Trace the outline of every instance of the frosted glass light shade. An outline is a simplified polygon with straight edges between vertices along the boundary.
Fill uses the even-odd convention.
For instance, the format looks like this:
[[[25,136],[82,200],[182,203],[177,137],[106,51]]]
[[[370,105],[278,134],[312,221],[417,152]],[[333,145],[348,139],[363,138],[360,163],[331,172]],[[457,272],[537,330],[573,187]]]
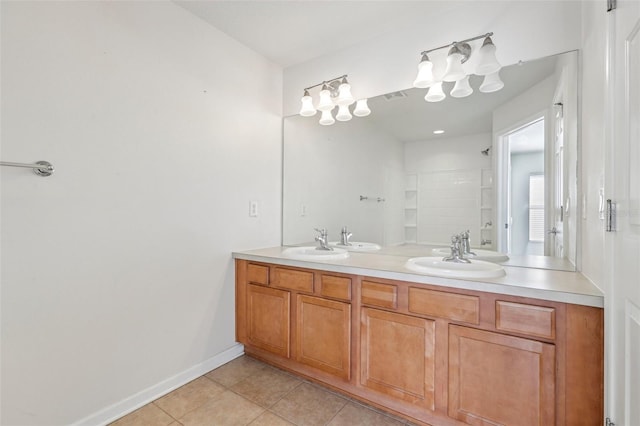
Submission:
[[[353,112],[354,115],[358,117],[363,117],[367,116],[372,113],[368,106],[368,99],[361,99],[357,101],[356,106]]]
[[[311,96],[309,95],[308,91],[305,90],[304,95],[301,99],[301,104],[302,102],[300,113],[301,116],[303,116],[307,117],[315,115],[317,111],[313,105],[313,101]]]
[[[451,91],[450,94],[452,97],[459,98],[465,97],[470,95],[474,92],[469,83],[469,77],[468,75],[463,78],[455,83],[454,87]]]
[[[325,110],[327,111],[322,111],[322,113],[321,117],[319,121],[319,124],[324,125],[331,125],[335,123],[335,119],[334,119],[330,110]]]
[[[457,81],[463,78],[466,74],[463,69],[462,66],[463,55],[459,53],[453,53],[449,54],[446,60],[447,64],[444,76],[442,81],[451,82]]]
[[[496,48],[492,41],[490,37],[486,37],[483,44],[478,53],[478,57],[479,61],[475,73],[478,75],[486,75],[494,73],[500,70],[501,66],[497,60],[495,54]]]
[[[338,96],[336,102],[336,104],[340,106],[349,105],[353,104],[355,101],[352,95],[351,91],[351,87],[349,83],[345,80],[339,85],[338,92]]]
[[[331,111],[335,106],[332,100],[330,91],[325,84],[319,94],[319,101],[317,109],[321,111]]]
[[[418,68],[418,73],[416,78],[413,83],[413,87],[420,88],[426,88],[430,86],[434,83],[433,68],[433,64],[426,55],[423,55],[423,60],[419,63]]]
[[[500,78],[499,71],[494,73],[486,75],[484,78],[483,82],[479,88],[480,92],[487,93],[491,93],[499,90],[503,88],[504,84]]]
[[[444,100],[446,96],[443,91],[442,86],[442,82],[437,82],[430,87],[424,99],[428,102],[438,102]]]
[[[335,118],[339,121],[348,121],[352,119],[352,116],[349,110],[349,106],[347,105],[340,105],[338,111]]]

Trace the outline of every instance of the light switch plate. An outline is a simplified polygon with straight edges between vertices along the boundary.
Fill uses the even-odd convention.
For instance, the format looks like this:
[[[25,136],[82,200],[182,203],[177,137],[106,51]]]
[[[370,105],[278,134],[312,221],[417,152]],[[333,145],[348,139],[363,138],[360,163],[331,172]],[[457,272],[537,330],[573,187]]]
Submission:
[[[250,201],[250,205],[249,214],[250,217],[257,217],[258,215],[258,201]]]

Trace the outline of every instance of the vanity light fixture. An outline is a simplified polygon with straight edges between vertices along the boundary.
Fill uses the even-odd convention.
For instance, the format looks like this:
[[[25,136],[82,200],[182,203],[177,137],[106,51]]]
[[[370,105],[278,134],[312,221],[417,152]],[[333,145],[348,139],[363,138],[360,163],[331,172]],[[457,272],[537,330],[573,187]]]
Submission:
[[[474,92],[470,85],[469,81],[469,77],[470,76],[466,75],[459,80],[457,80],[453,88],[449,94],[453,97],[459,98],[468,96]]]
[[[434,129],[433,134],[439,135],[440,134],[444,134],[445,132],[444,130],[440,129],[439,130],[435,130]]]
[[[318,110],[322,112],[319,123],[322,125],[330,125],[334,124],[336,120],[341,121],[348,121],[352,119],[353,115],[360,117],[368,116],[371,112],[367,105],[367,99],[362,99],[357,102],[352,114],[349,107],[356,102],[351,92],[351,86],[347,80],[347,74],[306,88],[301,99],[302,107],[301,105],[300,115],[307,117],[315,115]],[[312,89],[321,85],[318,103],[314,108],[313,99],[309,92]],[[338,111],[334,118],[332,111],[338,105]]]
[[[331,92],[326,82],[322,87],[322,88],[319,94],[319,101],[317,109],[324,112],[327,111],[331,111],[335,106],[331,97]]]
[[[340,105],[337,113],[335,119],[339,121],[347,121],[351,120],[352,116],[349,110],[348,105]]]
[[[491,93],[499,90],[503,88],[504,84],[500,78],[499,71],[494,72],[485,76],[483,82],[479,88],[480,91],[484,93]]]
[[[482,45],[478,53],[479,57],[479,63],[476,69],[476,75],[485,75],[492,74],[500,70],[501,66],[497,60],[495,54],[496,48],[492,41],[491,37],[487,35],[484,40]]]
[[[428,102],[438,102],[444,100],[446,97],[442,87],[442,80],[433,84],[429,89],[424,99]]]
[[[331,125],[335,123],[335,120],[332,115],[330,110],[325,110],[327,111],[322,111],[322,113],[321,117],[319,121],[319,124],[324,125]]]
[[[361,99],[356,102],[356,106],[353,112],[354,115],[358,117],[363,117],[367,116],[371,114],[371,111],[368,106],[368,99],[364,98],[366,99]]]
[[[425,88],[429,87],[434,84],[433,68],[433,64],[428,57],[427,53],[423,52],[421,61],[418,66],[418,74],[413,84],[414,87],[419,88]]]
[[[304,93],[304,94],[301,100],[302,104],[301,110],[300,111],[300,115],[304,116],[306,117],[315,115],[317,111],[313,105],[312,97],[310,96],[309,92],[305,88]]]
[[[447,66],[444,74],[442,80],[448,82],[455,82],[463,78],[467,75],[463,69],[462,64],[467,61],[470,55],[471,49],[470,45],[467,43],[454,43],[450,50],[446,59]]]
[[[456,82],[450,93],[452,97],[461,98],[472,94],[473,90],[469,82],[470,74],[484,76],[484,80],[479,90],[484,93],[490,93],[501,89],[504,85],[498,74],[501,67],[495,56],[496,48],[491,38],[494,34],[490,32],[482,35],[421,52],[421,60],[418,66],[418,74],[412,86],[419,88],[430,88],[424,99],[429,102],[439,102],[446,98],[443,88],[443,82]],[[449,47],[445,70],[438,75],[434,75],[434,62],[429,58],[429,53]],[[478,49],[476,65],[474,70],[469,69],[469,65],[463,66],[470,58],[474,52],[471,42],[484,39],[481,47]]]

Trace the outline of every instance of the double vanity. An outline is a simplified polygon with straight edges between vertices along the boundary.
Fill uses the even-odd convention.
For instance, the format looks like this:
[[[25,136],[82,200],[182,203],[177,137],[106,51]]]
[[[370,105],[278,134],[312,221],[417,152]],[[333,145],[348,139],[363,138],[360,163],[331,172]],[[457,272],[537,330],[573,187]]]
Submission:
[[[411,88],[370,99],[371,116],[327,127],[301,116],[285,117],[283,129],[283,244],[288,246],[236,253],[236,338],[245,345],[245,353],[421,425],[601,425],[603,420],[603,294],[576,270],[580,210],[576,180],[578,160],[578,53],[570,52],[501,68],[506,84],[500,91],[425,103],[425,89]],[[510,143],[513,135],[523,129],[554,129],[537,136],[538,147],[523,149]],[[450,235],[466,228],[460,247],[447,248]],[[524,194],[536,193],[536,182],[544,187],[544,206]],[[469,264],[464,260],[470,233],[477,249]],[[308,242],[311,228],[323,225],[316,239],[322,250]],[[308,169],[313,163],[327,166],[321,180]],[[351,234],[344,225],[354,226],[355,240],[365,241],[345,247]],[[446,129],[445,134],[434,135],[434,128]],[[340,242],[330,243],[327,230]],[[492,250],[507,250],[508,257]]]
[[[601,292],[578,272],[499,266],[506,274],[492,277],[453,278],[441,273],[429,274],[429,263],[420,265],[415,259],[431,258],[372,252],[345,251],[346,255],[312,258],[291,256],[298,248],[275,247],[234,253],[236,265],[236,334],[247,354],[421,425],[601,425],[603,413],[603,297]]]

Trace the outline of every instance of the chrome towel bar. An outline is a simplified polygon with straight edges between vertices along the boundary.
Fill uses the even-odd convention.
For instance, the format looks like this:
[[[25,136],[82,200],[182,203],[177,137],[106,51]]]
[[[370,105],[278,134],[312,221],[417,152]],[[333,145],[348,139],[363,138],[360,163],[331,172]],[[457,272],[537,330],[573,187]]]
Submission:
[[[19,167],[27,168],[31,168],[36,175],[44,177],[52,175],[55,170],[52,164],[46,161],[37,161],[36,163],[32,164],[9,162],[0,161],[0,166]]]
[[[377,201],[378,203],[387,201],[384,199],[386,198],[378,197],[377,198],[373,198],[373,200]],[[369,200],[370,198],[371,197],[367,196],[360,195],[360,201]]]

